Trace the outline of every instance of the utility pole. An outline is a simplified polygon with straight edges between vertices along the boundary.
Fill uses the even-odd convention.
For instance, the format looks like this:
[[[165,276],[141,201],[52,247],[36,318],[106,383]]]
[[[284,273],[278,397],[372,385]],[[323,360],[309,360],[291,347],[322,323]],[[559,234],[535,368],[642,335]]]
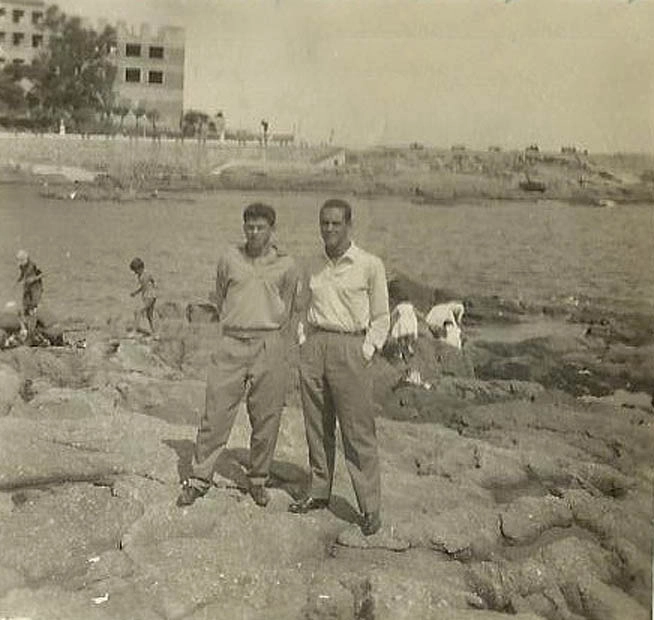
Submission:
[[[268,136],[269,124],[267,120],[263,119],[261,122],[262,132],[263,136],[262,137],[263,153],[262,151],[263,163],[263,168],[264,174],[267,174],[267,146]]]

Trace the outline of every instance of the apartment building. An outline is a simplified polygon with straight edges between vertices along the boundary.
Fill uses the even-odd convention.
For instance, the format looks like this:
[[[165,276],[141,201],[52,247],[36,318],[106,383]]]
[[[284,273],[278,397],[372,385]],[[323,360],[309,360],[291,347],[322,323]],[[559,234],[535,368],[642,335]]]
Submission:
[[[43,0],[0,0],[0,69],[8,63],[22,64],[31,62],[40,52],[46,43],[46,36],[43,27],[46,5]]]
[[[183,109],[184,63],[185,59],[185,36],[183,28],[166,26],[154,30],[147,24],[142,24],[138,31],[122,22],[116,24],[117,42],[115,58],[117,69],[114,88],[118,99],[128,100],[134,108],[137,104],[147,110],[156,110],[159,114],[157,126],[163,129],[178,130]]]

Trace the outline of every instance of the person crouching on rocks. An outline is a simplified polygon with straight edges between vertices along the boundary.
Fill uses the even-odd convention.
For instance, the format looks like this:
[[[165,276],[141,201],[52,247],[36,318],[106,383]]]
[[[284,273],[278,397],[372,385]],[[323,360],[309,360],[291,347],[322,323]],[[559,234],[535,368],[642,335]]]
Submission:
[[[425,321],[434,337],[451,346],[461,349],[463,345],[463,338],[461,324],[465,309],[463,303],[456,301],[444,303],[438,303],[433,306],[425,317]]]
[[[391,326],[389,334],[388,342],[397,356],[401,358],[404,362],[408,362],[409,358],[413,356],[415,352],[415,345],[418,339],[418,319],[416,311],[408,296],[403,292],[398,290],[396,294],[397,303],[390,315]]]
[[[42,296],[43,291],[42,272],[30,258],[27,250],[20,250],[16,256],[18,263],[20,272],[17,283],[23,282],[22,314],[21,319],[27,332],[26,337],[26,342],[32,342],[36,337],[36,312]]]
[[[129,266],[136,276],[140,286],[129,294],[133,297],[141,294],[143,302],[143,306],[134,312],[134,328],[138,333],[142,317],[146,318],[149,324],[151,334],[154,335],[155,331],[154,319],[156,298],[156,284],[154,278],[149,272],[145,271],[145,266],[143,261],[140,257],[136,257],[131,261]]]

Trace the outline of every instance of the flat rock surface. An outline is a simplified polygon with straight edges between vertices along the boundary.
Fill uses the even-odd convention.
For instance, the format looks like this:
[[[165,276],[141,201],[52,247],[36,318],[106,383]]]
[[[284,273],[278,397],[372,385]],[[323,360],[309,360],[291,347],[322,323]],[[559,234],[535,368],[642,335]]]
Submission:
[[[380,358],[375,364],[375,393],[383,491],[382,530],[370,537],[361,535],[355,500],[339,442],[333,493],[329,508],[306,515],[289,514],[288,504],[303,494],[307,480],[307,449],[295,378],[284,411],[270,484],[271,501],[265,509],[257,507],[245,491],[250,424],[241,409],[226,451],[218,462],[213,487],[191,507],[177,508],[175,499],[191,458],[196,420],[204,405],[204,373],[216,326],[189,322],[172,312],[158,340],[92,331],[85,350],[20,348],[0,353],[0,617],[96,619],[312,618],[491,620],[510,617],[519,620],[646,620],[651,592],[651,500],[654,413],[644,398],[624,407],[619,400],[578,398],[577,389],[566,390],[549,383],[557,359],[577,371],[586,368],[607,384],[626,368],[640,389],[648,385],[650,347],[611,341],[605,360],[590,363],[600,344],[582,331],[539,327],[536,341],[524,326],[525,309],[478,299],[475,306],[478,324],[502,311],[501,330],[485,329],[461,351],[444,351],[435,342],[422,341],[414,364]],[[411,368],[417,369],[428,386],[397,382]],[[500,337],[513,324],[519,325],[520,335]]]

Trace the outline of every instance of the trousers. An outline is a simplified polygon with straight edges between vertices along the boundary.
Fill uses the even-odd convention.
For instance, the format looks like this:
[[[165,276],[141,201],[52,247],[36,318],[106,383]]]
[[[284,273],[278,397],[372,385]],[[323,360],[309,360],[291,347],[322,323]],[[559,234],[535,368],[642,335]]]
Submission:
[[[252,484],[264,484],[268,477],[277,440],[288,380],[288,367],[286,351],[286,341],[278,331],[267,331],[253,337],[243,338],[226,335],[220,337],[217,349],[212,356],[207,376],[205,407],[197,432],[192,477],[208,484],[211,480],[216,461],[227,444],[240,403],[245,395],[248,416],[252,429],[250,440],[250,461],[248,475]]]
[[[344,456],[361,513],[380,511],[381,489],[379,462],[372,392],[373,383],[370,363],[365,360],[362,350],[364,336],[320,331],[314,331],[300,348],[300,368],[301,392],[311,475],[310,496],[320,499],[329,499],[333,482],[335,455],[335,426],[338,419],[344,448]]]

